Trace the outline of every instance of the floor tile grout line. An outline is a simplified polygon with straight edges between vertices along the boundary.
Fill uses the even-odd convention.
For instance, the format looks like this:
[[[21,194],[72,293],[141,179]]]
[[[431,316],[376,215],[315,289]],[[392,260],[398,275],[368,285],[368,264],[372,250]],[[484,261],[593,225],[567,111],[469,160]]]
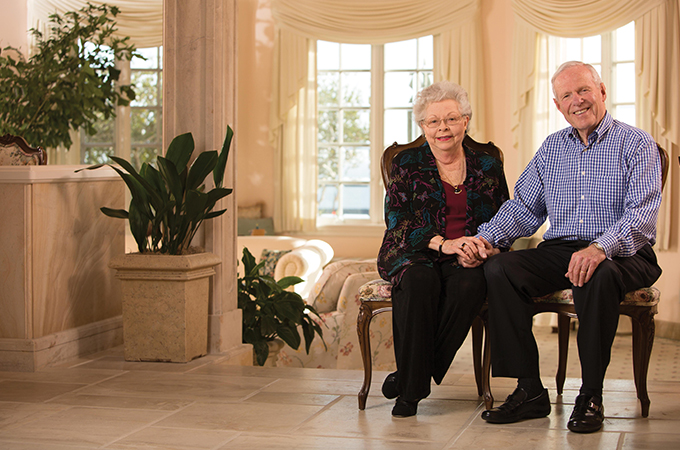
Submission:
[[[441,449],[447,449],[454,445],[463,434],[463,433],[467,431],[475,420],[478,415],[485,409],[485,405],[483,400],[464,424],[464,425],[460,427],[457,433],[453,435]]]
[[[318,411],[310,416],[292,429],[290,433],[295,433],[303,426],[308,423],[313,419],[317,417],[325,411],[329,410],[331,407],[341,401],[346,395],[338,395],[335,399],[325,405]]]
[[[120,437],[117,438],[101,446],[100,448],[105,448],[142,430],[149,428],[163,420],[165,420],[174,415],[180,412],[197,403],[195,400],[175,410],[171,411],[167,411],[167,414],[151,422],[137,428]],[[160,411],[161,410],[155,410]]]

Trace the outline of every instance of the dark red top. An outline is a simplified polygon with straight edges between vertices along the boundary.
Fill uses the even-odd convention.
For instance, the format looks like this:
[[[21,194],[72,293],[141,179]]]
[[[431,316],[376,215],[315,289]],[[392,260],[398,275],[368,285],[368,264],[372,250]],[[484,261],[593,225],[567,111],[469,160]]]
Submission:
[[[445,239],[453,239],[464,236],[467,214],[467,198],[466,189],[464,184],[459,185],[460,193],[456,194],[453,186],[446,182],[443,183],[445,189],[446,203],[446,226]]]

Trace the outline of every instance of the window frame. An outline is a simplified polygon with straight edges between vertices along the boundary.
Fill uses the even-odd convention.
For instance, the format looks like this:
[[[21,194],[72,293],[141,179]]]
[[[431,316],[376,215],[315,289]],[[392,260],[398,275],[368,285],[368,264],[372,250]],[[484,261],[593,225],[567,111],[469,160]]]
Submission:
[[[420,63],[420,56],[421,47],[417,41],[423,37],[408,40],[416,40],[416,68],[385,70],[385,44],[371,44],[371,80],[370,99],[369,152],[371,165],[370,172],[370,180],[366,183],[370,186],[369,207],[369,219],[346,218],[339,214],[338,219],[319,216],[317,207],[317,231],[348,234],[359,234],[372,229],[382,231],[384,227],[384,208],[385,188],[382,177],[380,162],[384,149],[391,144],[385,136],[385,112],[389,110],[406,110],[411,111],[413,107],[385,107],[385,74],[392,72],[407,72],[415,74],[416,84],[420,81],[422,73],[427,73],[432,81],[434,74],[434,67],[425,68],[417,67]],[[408,135],[413,134],[412,130],[416,129],[416,135],[411,140],[415,139],[421,134],[417,132],[417,125],[409,123]],[[328,72],[317,68],[315,73]],[[317,197],[320,182],[317,178]],[[342,183],[341,179],[336,182],[339,187]],[[342,195],[338,188],[338,196]],[[339,209],[343,206],[339,201]],[[317,140],[317,145],[323,144]],[[323,109],[318,105],[319,111]],[[432,39],[432,36],[424,36]],[[338,147],[343,146],[339,142]],[[337,69],[340,73],[344,71]]]
[[[572,41],[580,41],[581,51],[581,60],[583,60],[585,40],[600,37],[600,56],[598,62],[586,60],[584,62],[592,64],[598,71],[607,91],[605,102],[606,110],[615,118],[621,120],[617,117],[616,110],[617,106],[632,106],[637,109],[636,102],[615,101],[617,92],[616,65],[635,63],[633,50],[633,59],[618,59],[617,52],[617,32],[632,25],[632,35],[635,40],[635,22],[633,21],[617,29],[598,35],[579,38],[562,38],[554,36],[548,36],[549,61],[554,61],[549,69],[550,78],[563,61],[559,61],[557,56],[560,48],[560,41],[564,42],[568,39]],[[569,126],[562,114],[553,107],[548,109],[548,132],[552,133]],[[549,99],[553,98],[552,86],[548,79]],[[636,122],[629,125],[636,126]],[[632,89],[636,89],[635,83]],[[632,115],[635,116],[635,108]]]
[[[88,136],[81,131],[81,136],[78,143],[78,158],[81,164],[86,164],[85,157],[87,150],[91,148],[101,148],[112,147],[114,156],[133,162],[132,147],[158,148],[157,154],[161,156],[163,151],[162,142],[162,102],[163,46],[145,48],[141,50],[155,49],[158,63],[154,68],[132,68],[130,60],[116,60],[116,68],[120,70],[119,83],[124,84],[130,84],[133,72],[151,72],[155,73],[159,82],[155,85],[157,104],[150,106],[133,105],[134,100],[129,106],[116,106],[116,115],[113,119],[113,141],[87,142]],[[155,141],[150,143],[138,143],[132,142],[132,114],[134,110],[154,110],[157,116],[156,125],[156,131],[157,137]]]

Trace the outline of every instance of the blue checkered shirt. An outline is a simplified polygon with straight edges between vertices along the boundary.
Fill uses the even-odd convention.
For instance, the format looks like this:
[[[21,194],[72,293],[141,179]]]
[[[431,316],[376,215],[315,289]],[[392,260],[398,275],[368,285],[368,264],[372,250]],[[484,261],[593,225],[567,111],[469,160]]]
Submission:
[[[506,201],[490,221],[479,226],[477,237],[485,237],[493,246],[508,248],[517,238],[532,236],[547,219],[549,226],[543,239],[583,240],[600,243],[608,258],[633,256],[643,245],[655,243],[656,225],[662,190],[660,159],[656,143],[648,133],[613,119],[607,112],[601,122],[588,138],[589,146],[583,145],[576,129],[569,127],[548,136],[517,181],[513,199]]]

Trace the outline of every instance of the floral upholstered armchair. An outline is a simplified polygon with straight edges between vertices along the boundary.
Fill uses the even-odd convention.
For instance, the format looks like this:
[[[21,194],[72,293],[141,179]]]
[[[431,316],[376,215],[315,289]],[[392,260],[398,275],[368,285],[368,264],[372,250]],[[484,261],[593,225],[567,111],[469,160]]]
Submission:
[[[307,300],[317,311],[321,318],[324,340],[317,338],[313,341],[309,354],[305,352],[304,343],[296,350],[285,345],[278,355],[276,365],[280,367],[299,367],[316,368],[359,369],[363,368],[356,328],[359,306],[359,288],[367,282],[381,278],[377,273],[376,260],[345,260],[334,262],[325,267],[321,276],[314,286]],[[371,325],[371,340],[375,370],[395,370],[392,330],[391,314],[382,314]]]

